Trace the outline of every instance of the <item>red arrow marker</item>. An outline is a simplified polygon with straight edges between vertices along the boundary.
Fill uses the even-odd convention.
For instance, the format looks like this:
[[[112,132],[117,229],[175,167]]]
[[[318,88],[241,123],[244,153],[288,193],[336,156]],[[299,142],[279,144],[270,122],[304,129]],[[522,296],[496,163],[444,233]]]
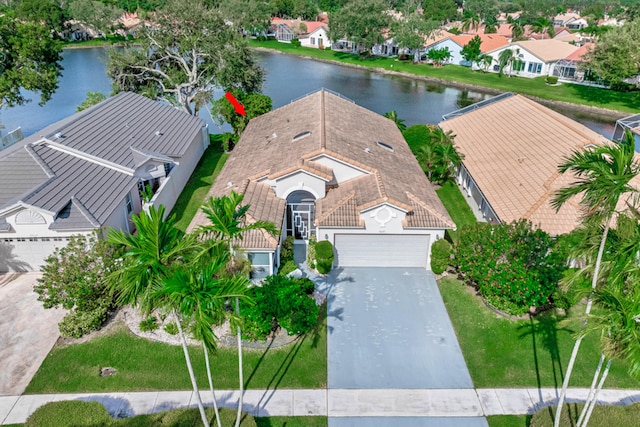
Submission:
[[[244,106],[237,101],[236,99],[231,92],[226,92],[225,96],[229,101],[235,109],[236,113],[237,113],[243,116],[246,116],[246,114]]]

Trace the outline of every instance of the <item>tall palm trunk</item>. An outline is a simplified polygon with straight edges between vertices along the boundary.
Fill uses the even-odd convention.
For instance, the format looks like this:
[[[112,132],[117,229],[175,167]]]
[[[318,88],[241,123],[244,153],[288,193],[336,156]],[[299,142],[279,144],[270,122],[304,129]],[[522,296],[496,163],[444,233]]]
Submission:
[[[582,340],[582,336],[579,336],[574,345],[571,356],[565,375],[560,396],[559,399],[554,421],[554,427],[559,427],[561,414],[563,407],[570,379],[572,372]],[[596,289],[600,268],[601,262],[610,225],[610,217],[606,222],[599,248],[594,269],[592,281],[592,291]],[[592,299],[590,294],[585,311],[587,317],[590,313],[592,305]],[[587,321],[586,316],[582,326],[583,330]]]
[[[592,383],[586,400],[585,405],[582,410],[576,425],[579,426],[581,425],[585,417],[596,390],[599,376],[600,376],[601,369],[605,359],[604,353],[601,353],[598,365],[594,375]]]
[[[208,351],[203,341],[203,347],[204,353],[207,372],[210,389],[212,398],[214,411],[218,427],[221,427],[221,424],[219,412],[216,399],[212,380],[212,376]]]
[[[241,330],[239,326],[237,326],[237,342],[238,352],[239,374],[239,398],[238,403],[237,416],[235,424],[235,427],[239,427],[241,419],[241,415],[243,403],[243,395],[244,391],[243,387],[243,364],[242,351]],[[239,300],[240,299],[236,298],[236,313],[239,317],[240,313],[239,304]]]
[[[180,320],[177,314],[174,309],[173,313],[178,329],[185,357],[186,362],[192,385],[196,399],[197,404],[201,417],[204,427],[210,427],[203,405],[193,369],[188,351],[188,348],[186,340],[181,324]]]
[[[605,381],[608,375],[613,359],[609,359],[606,366],[599,384],[593,396],[592,402],[587,413],[582,425],[577,427],[586,427],[590,418],[594,408],[597,401],[597,397],[602,388]]]

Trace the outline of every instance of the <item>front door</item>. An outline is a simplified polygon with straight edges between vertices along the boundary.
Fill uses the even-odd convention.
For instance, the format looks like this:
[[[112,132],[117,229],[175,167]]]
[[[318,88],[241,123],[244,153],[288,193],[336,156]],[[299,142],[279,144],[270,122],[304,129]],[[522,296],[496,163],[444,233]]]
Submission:
[[[315,214],[315,203],[303,202],[299,203],[292,203],[288,205],[288,210],[290,221],[290,231],[289,235],[293,235],[296,240],[308,240],[313,228],[313,222]]]

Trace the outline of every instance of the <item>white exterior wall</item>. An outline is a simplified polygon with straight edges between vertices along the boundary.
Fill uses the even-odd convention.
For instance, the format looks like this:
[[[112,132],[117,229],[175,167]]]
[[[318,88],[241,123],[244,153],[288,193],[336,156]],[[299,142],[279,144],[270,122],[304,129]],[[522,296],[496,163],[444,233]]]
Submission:
[[[330,183],[332,184],[336,183],[338,184],[358,177],[368,173],[349,164],[335,159],[331,157],[327,156],[323,156],[312,159],[318,163],[332,168],[334,174],[335,180]]]
[[[300,39],[301,46],[315,48],[319,48],[322,44],[322,48],[331,47],[332,43],[328,36],[327,31],[322,26],[316,30],[305,37]]]
[[[130,214],[127,214],[126,201],[126,195],[120,202],[111,213],[103,225],[103,229],[106,230],[113,228],[117,230],[123,230],[132,232],[134,231],[133,224],[130,219]],[[129,190],[133,204],[133,208],[132,213],[139,213],[142,209],[142,203],[137,189],[137,185],[135,185]]]
[[[384,204],[360,213],[360,219],[364,222],[366,231],[372,234],[377,233],[400,234],[404,234],[405,232],[402,224],[406,217],[406,213],[388,204]]]
[[[524,70],[519,72],[510,70],[510,67],[506,67],[503,71],[504,74],[532,78],[552,75],[554,65],[556,61],[546,63],[541,59],[526,50],[515,45],[510,46],[506,46],[487,53],[494,58],[491,68],[490,66],[487,71],[497,73],[499,64],[498,59],[502,51],[509,49],[513,50],[517,59],[524,62]],[[532,63],[541,63],[542,66],[540,74],[528,72],[529,64]],[[472,67],[475,71],[481,69],[475,62]]]
[[[465,61],[461,53],[462,47],[450,39],[445,39],[430,46],[426,49],[425,53],[432,49],[441,49],[447,47],[452,55],[451,59],[448,63],[459,65]]]
[[[316,200],[319,199],[324,198],[326,194],[326,181],[318,177],[312,175],[304,171],[299,171],[275,180],[274,187],[277,197],[285,200],[291,192],[299,190],[304,190],[309,192],[315,196]]]

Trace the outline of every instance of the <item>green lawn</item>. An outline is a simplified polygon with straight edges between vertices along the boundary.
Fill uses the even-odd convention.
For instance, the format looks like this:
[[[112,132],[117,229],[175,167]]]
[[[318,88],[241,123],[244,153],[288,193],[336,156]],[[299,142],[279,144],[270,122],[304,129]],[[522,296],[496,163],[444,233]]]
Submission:
[[[639,425],[640,415],[640,403],[628,406],[612,406],[608,405],[596,406],[589,421],[589,426],[635,427]],[[529,425],[532,427],[552,427],[555,414],[555,407],[549,408],[550,407],[542,409],[534,414]],[[562,414],[560,426],[571,426],[575,425],[583,406],[582,404],[570,404],[565,406]]]
[[[272,40],[260,42],[253,40],[249,44],[254,47],[261,47],[277,50],[284,53],[340,62],[359,66],[400,72],[452,82],[479,86],[503,92],[514,92],[549,100],[566,102],[584,105],[600,107],[627,113],[636,113],[640,108],[640,92],[619,92],[592,87],[564,83],[559,86],[547,86],[544,77],[532,79],[521,77],[514,77],[500,76],[496,73],[485,73],[481,71],[473,71],[468,67],[453,65],[448,65],[438,68],[425,64],[414,64],[410,61],[399,61],[394,58],[388,58],[376,57],[364,59],[354,54],[301,47],[297,48],[290,44],[277,42]]]
[[[203,155],[181,194],[178,198],[174,207],[171,213],[176,215],[177,222],[176,227],[185,231],[202,204],[209,190],[224,164],[229,155],[223,152],[220,144],[217,140],[217,135],[212,135],[212,142]]]
[[[158,390],[189,390],[191,386],[181,347],[145,340],[134,335],[123,325],[85,343],[53,348],[27,388],[26,394],[52,393],[137,391]],[[280,349],[244,350],[244,370],[245,388],[252,389],[301,388],[326,388],[327,373],[326,362],[326,306],[319,310],[322,314],[315,331]],[[219,389],[238,389],[237,352],[232,348],[220,348],[211,359],[215,387]],[[199,385],[202,389],[208,386],[202,347],[192,347],[190,353]],[[109,377],[100,377],[99,372],[101,367],[114,367],[118,373]]]
[[[531,417],[530,415],[499,415],[495,416],[488,416],[487,420],[490,427],[529,427],[529,424]]]
[[[257,427],[327,427],[328,423],[327,417],[322,417],[316,416],[312,417],[308,416],[301,416],[295,417],[268,417],[262,418],[256,417],[255,419]]]
[[[458,280],[449,277],[440,280],[439,285],[442,296],[455,330],[474,384],[476,388],[531,387],[561,387],[569,357],[574,343],[573,335],[579,328],[579,322],[570,317],[568,321],[560,323],[562,317],[549,313],[539,315],[533,320],[509,320],[498,316],[486,307],[472,291]],[[570,383],[570,387],[589,387],[600,354],[596,337],[588,336],[583,341]],[[626,367],[619,363],[613,363],[604,388],[640,388],[640,382],[634,380],[626,373]],[[578,306],[571,311],[578,313],[584,307]]]
[[[458,186],[453,181],[447,181],[440,189],[436,190],[437,194],[455,223],[457,227],[456,231],[450,230],[446,230],[453,242],[457,241],[457,237],[460,229],[467,225],[471,225],[477,222],[476,218],[460,190]]]

